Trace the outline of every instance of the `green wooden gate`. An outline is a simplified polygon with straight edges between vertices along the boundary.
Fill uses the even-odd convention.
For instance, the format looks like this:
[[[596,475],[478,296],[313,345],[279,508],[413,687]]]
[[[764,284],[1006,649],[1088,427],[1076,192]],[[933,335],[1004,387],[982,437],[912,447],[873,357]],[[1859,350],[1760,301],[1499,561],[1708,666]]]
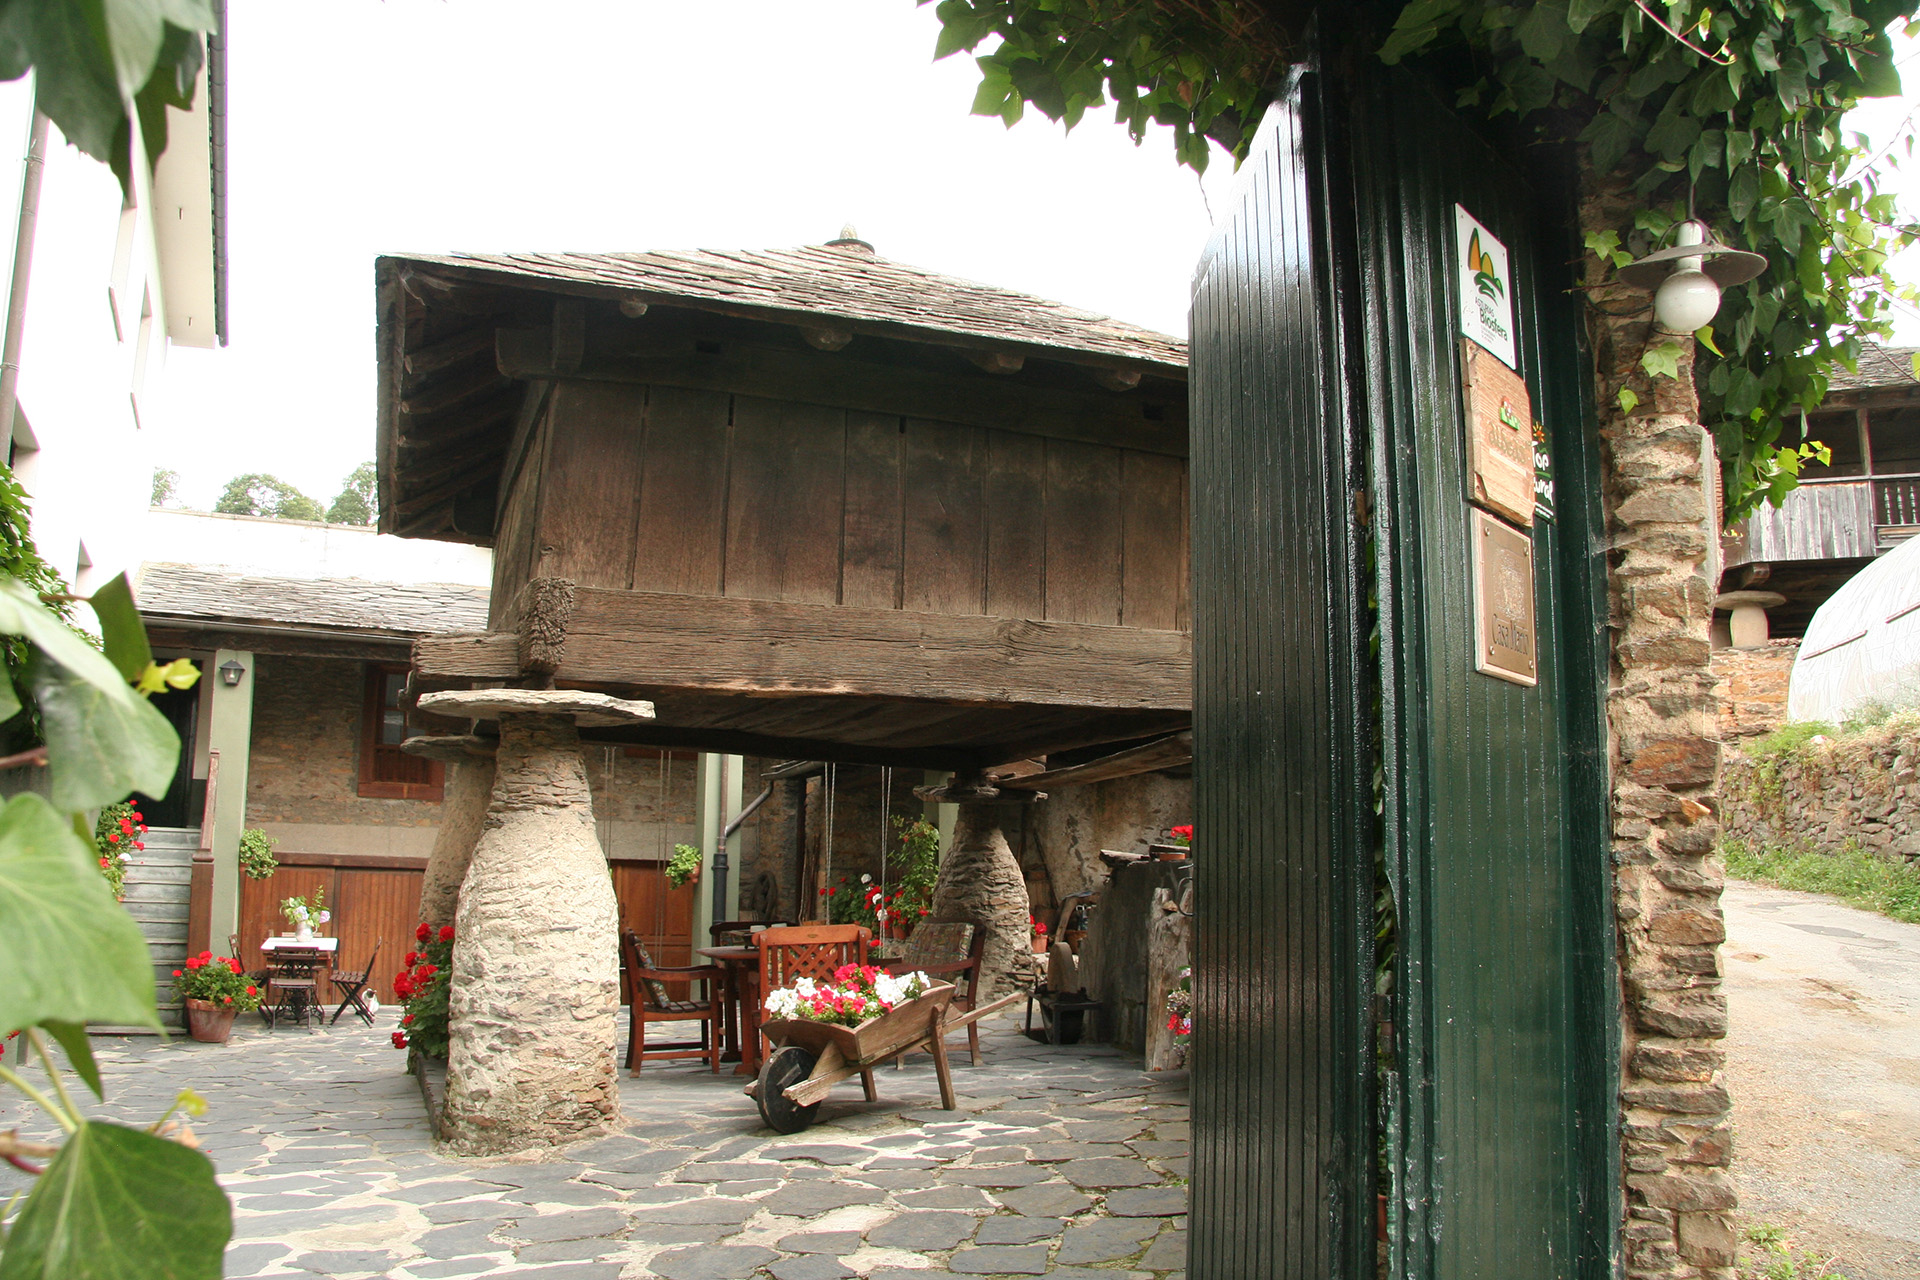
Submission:
[[[1393,1275],[1455,1279],[1597,1277],[1610,1273],[1617,1191],[1612,1123],[1614,992],[1604,762],[1603,542],[1578,314],[1567,266],[1576,256],[1568,204],[1545,199],[1413,77],[1361,62],[1338,77],[1304,74],[1267,122],[1233,212],[1201,267],[1193,319],[1197,816],[1199,824],[1192,1276],[1197,1280],[1372,1275],[1373,1138],[1389,1149]],[[1555,513],[1532,527],[1537,686],[1478,673],[1463,400],[1456,203],[1510,252],[1517,359],[1555,458]],[[1375,1109],[1368,1021],[1372,803],[1367,784],[1376,747],[1383,773],[1380,827],[1400,920],[1385,1108]],[[1365,655],[1368,589],[1378,592],[1378,669]]]

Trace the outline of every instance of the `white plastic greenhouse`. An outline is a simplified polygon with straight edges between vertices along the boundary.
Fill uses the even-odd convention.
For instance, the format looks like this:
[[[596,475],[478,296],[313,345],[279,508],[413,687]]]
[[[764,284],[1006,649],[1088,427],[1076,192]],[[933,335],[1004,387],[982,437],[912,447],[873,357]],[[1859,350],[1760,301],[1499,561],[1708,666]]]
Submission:
[[[1808,626],[1790,676],[1787,717],[1794,721],[1823,721],[1837,725],[1866,703],[1880,703],[1902,708],[1920,704],[1920,537],[1904,542],[1860,571],[1817,610]]]

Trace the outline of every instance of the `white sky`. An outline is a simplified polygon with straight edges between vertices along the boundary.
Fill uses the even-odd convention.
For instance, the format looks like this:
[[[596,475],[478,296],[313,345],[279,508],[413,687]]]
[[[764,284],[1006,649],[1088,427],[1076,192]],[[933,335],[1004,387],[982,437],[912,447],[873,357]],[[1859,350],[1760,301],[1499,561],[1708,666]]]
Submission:
[[[1100,111],[1069,135],[1036,114],[1013,129],[968,113],[978,74],[965,54],[934,64],[935,13],[904,0],[731,0],[693,5],[656,0],[328,0],[323,5],[233,0],[229,14],[230,346],[214,351],[174,349],[155,444],[183,477],[181,498],[205,508],[235,473],[271,471],[324,501],[374,448],[373,258],[380,252],[775,247],[822,242],[849,220],[885,256],[1071,303],[1184,335],[1189,277],[1210,230],[1201,182],[1175,162],[1164,130],[1138,148]],[[1882,137],[1920,103],[1920,93],[1868,105],[1851,123]],[[1231,165],[1218,160],[1203,185],[1223,209]],[[1896,340],[1920,345],[1920,314],[1902,313]],[[1902,41],[1906,77],[1920,91],[1919,45]],[[1920,159],[1899,184],[1920,191]]]
[[[849,220],[883,256],[1064,301],[1184,335],[1189,277],[1210,230],[1199,181],[1175,162],[1164,130],[1137,149],[1104,111],[1068,135],[1035,113],[1012,130],[968,112],[978,76],[965,54],[934,64],[935,13],[902,0],[742,0],[697,4],[644,0],[328,0],[320,5],[233,0],[229,13],[230,346],[171,353],[158,441],[188,503],[206,508],[233,474],[270,471],[326,501],[355,464],[374,456],[373,257],[387,251],[774,248],[828,240]],[[1218,208],[1232,177],[1223,159],[1206,179]]]

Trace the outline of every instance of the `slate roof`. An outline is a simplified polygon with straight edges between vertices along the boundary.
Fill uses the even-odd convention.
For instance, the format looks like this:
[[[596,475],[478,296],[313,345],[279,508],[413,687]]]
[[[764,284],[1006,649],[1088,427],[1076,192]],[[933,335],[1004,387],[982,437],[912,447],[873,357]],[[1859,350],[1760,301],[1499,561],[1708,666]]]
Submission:
[[[190,620],[203,624],[281,625],[307,630],[332,629],[364,635],[370,633],[406,637],[481,631],[486,627],[489,589],[464,584],[379,582],[354,578],[307,579],[243,575],[179,563],[146,563],[139,570],[135,591],[141,612],[145,617]]]
[[[822,246],[768,250],[694,250],[635,253],[560,253],[397,255],[391,260],[497,273],[593,293],[615,292],[649,301],[800,320],[840,319],[880,329],[934,331],[972,340],[963,345],[1046,347],[1063,356],[1104,357],[1186,368],[1187,344],[1170,336],[1067,305],[885,259],[863,248]]]
[[[1920,392],[1920,379],[1914,376],[1913,357],[1920,347],[1884,347],[1868,341],[1864,345],[1857,373],[1848,373],[1843,369],[1831,377],[1828,394],[1836,394],[1889,388],[1904,387]]]

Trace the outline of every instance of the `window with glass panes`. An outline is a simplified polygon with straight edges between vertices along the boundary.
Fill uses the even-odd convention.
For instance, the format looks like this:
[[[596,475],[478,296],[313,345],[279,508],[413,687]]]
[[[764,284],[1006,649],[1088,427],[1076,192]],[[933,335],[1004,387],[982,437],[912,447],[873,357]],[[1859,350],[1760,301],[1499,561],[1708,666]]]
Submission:
[[[363,710],[358,794],[363,797],[438,801],[442,798],[443,765],[401,751],[401,743],[419,730],[413,725],[403,698],[409,669],[402,666],[371,665],[367,668],[365,705]]]

